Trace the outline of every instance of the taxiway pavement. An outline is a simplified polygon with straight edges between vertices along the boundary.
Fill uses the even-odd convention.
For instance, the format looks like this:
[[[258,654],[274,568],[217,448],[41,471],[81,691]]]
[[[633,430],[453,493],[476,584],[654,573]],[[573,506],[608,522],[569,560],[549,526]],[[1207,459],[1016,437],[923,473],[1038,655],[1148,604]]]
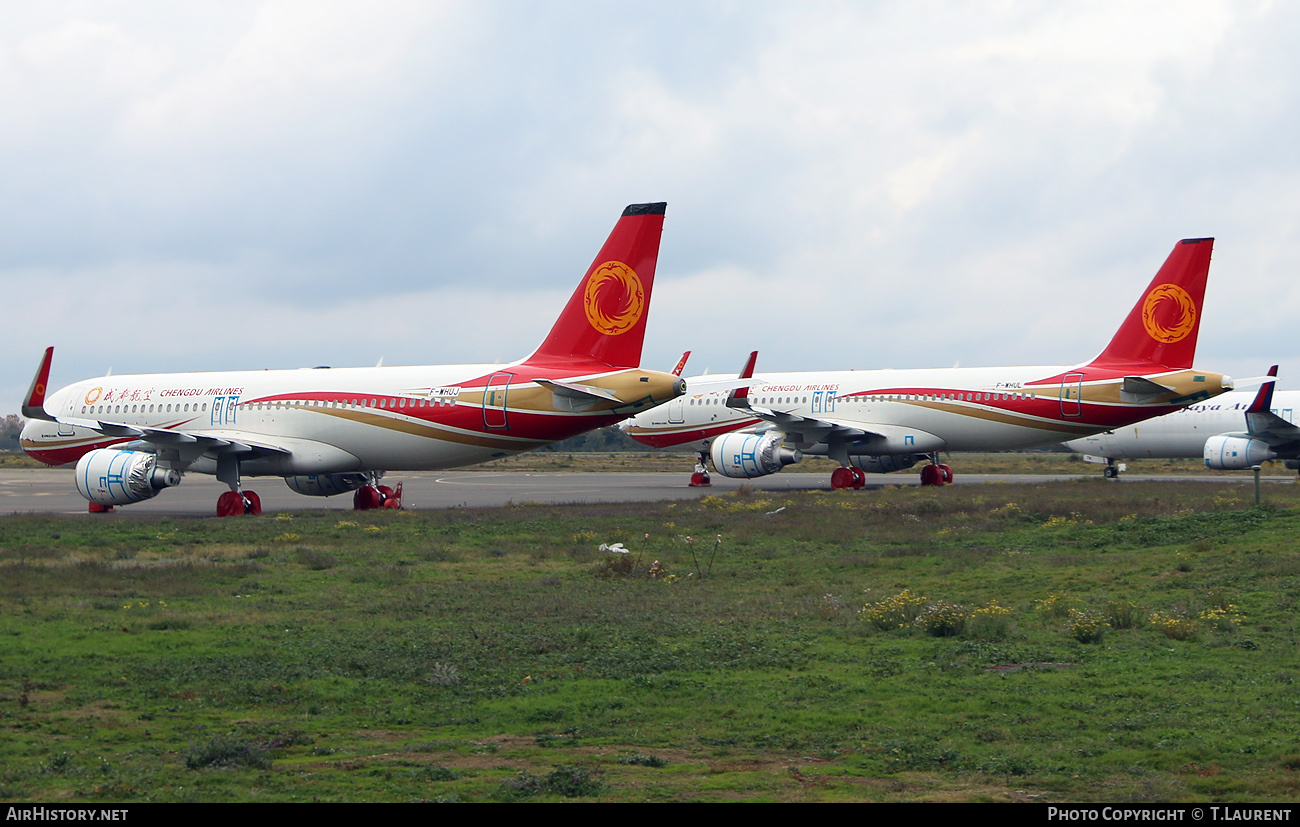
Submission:
[[[688,473],[619,473],[444,471],[391,474],[383,480],[388,485],[404,482],[404,505],[411,509],[436,509],[462,507],[497,507],[512,503],[592,503],[685,500],[733,493],[742,485],[763,492],[830,490],[828,473],[784,473],[750,480],[736,480],[714,475],[712,488],[692,488],[687,485]],[[86,514],[88,504],[76,491],[71,470],[55,469],[0,469],[0,514],[45,513]],[[145,515],[214,516],[217,498],[227,486],[206,475],[188,475],[178,487],[163,491],[153,499],[119,508],[119,513]],[[321,510],[351,511],[351,494],[327,498],[302,496],[292,491],[278,478],[250,478],[245,485],[260,495],[264,512]],[[955,480],[958,484],[1017,483],[1042,483],[1071,480],[1097,475],[982,475],[957,473]],[[1157,477],[1125,476],[1118,482],[1148,480],[1251,483],[1248,473],[1239,477]],[[866,491],[888,485],[917,485],[915,473],[869,479]],[[1269,483],[1290,483],[1296,478],[1289,476],[1264,477]]]

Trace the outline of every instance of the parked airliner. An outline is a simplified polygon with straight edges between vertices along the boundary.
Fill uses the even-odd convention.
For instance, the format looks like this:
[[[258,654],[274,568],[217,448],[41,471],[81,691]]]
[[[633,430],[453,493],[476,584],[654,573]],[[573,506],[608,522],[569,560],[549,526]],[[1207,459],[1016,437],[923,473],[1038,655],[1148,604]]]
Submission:
[[[1213,239],[1180,240],[1101,355],[1078,367],[1028,367],[753,374],[754,353],[739,377],[698,376],[687,380],[687,395],[659,408],[638,414],[623,426],[631,437],[656,448],[682,448],[701,452],[691,484],[707,484],[706,451],[718,472],[730,477],[751,478],[773,473],[809,454],[826,454],[840,464],[830,479],[834,488],[863,487],[866,472],[883,473],[904,469],[928,459],[921,471],[922,484],[940,485],[952,480],[951,468],[938,462],[940,452],[1013,449],[1063,441],[1131,424],[1208,399],[1233,388],[1229,377],[1192,367]]]
[[[1189,406],[1180,411],[1133,425],[1066,442],[1067,447],[1091,460],[1105,463],[1104,476],[1114,478],[1121,472],[1115,459],[1202,457],[1207,467],[1217,470],[1245,470],[1270,459],[1283,459],[1291,470],[1300,469],[1300,428],[1295,423],[1296,412],[1300,409],[1300,391],[1274,391],[1275,381],[1269,380],[1255,393],[1235,392]],[[1273,366],[1268,375],[1275,378],[1278,366]]]
[[[260,498],[241,484],[247,476],[280,476],[297,493],[326,496],[352,491],[356,509],[400,506],[400,493],[377,483],[384,471],[430,470],[463,466],[528,450],[614,423],[683,394],[685,382],[677,375],[639,368],[666,205],[648,202],[627,207],[544,341],[529,357],[511,364],[285,370],[107,376],[78,382],[46,396],[54,348],[46,349],[21,412],[29,420],[20,439],[25,452],[52,467],[76,464],[75,483],[94,512],[141,501],[179,483],[186,472],[212,473],[229,487],[216,504],[219,516],[261,513]]]

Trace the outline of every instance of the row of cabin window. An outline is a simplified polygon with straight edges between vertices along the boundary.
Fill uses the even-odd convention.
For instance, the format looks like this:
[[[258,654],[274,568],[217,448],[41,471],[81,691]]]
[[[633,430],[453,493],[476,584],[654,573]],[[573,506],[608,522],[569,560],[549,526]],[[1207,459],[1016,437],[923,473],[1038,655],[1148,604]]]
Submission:
[[[451,405],[456,404],[453,399],[440,397],[432,399],[409,399],[400,397],[393,406],[388,404],[389,400],[381,398],[377,399],[325,400],[284,400],[272,402],[242,403],[240,406],[256,410],[276,409],[291,406],[322,407],[327,408],[351,408],[366,407],[388,409],[425,407]]]
[[[160,403],[156,405],[116,405],[82,406],[81,414],[126,413],[154,413],[156,408],[158,413],[171,412],[199,412],[207,410],[207,403],[171,403],[164,405]]]
[[[117,405],[82,406],[81,414],[126,413],[165,413],[206,412],[209,406],[205,403],[177,403],[123,406]],[[239,407],[260,410],[305,405],[309,407],[369,407],[388,408],[387,399],[370,399],[368,406],[365,399],[353,400],[341,401],[314,400],[243,403]],[[410,400],[410,407],[427,407],[431,405],[450,405],[455,403],[448,399],[439,398],[431,401],[426,399]],[[404,408],[408,407],[406,398],[400,398],[394,408]]]
[[[897,401],[996,401],[1027,400],[1032,398],[1033,394],[1003,392],[983,392],[979,393],[971,393],[911,394],[890,394],[883,397],[888,400]]]
[[[879,398],[891,401],[1001,401],[1030,399],[1031,394],[1001,392],[985,393],[901,394],[889,394]],[[807,404],[807,397],[759,397],[755,404]],[[689,401],[691,405],[714,405],[721,404],[721,397]],[[849,397],[849,399],[861,399],[861,397]]]

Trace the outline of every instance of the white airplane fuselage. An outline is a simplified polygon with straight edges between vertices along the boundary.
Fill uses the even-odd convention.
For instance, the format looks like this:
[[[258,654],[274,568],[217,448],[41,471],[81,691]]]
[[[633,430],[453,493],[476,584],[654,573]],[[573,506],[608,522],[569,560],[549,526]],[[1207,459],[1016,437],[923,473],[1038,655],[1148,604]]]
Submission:
[[[571,372],[521,367],[517,364],[244,371],[110,376],[76,382],[49,396],[44,407],[61,421],[29,420],[22,437],[23,448],[51,466],[74,464],[89,449],[132,442],[131,435],[114,436],[74,424],[78,420],[177,433],[176,449],[184,448],[186,434],[285,449],[241,463],[246,476],[278,476],[382,470],[432,470],[461,466],[523,451],[621,420],[628,412],[672,398],[675,378],[656,371],[620,370],[580,378],[585,384],[628,397],[626,403],[601,402],[584,411],[565,410],[553,392],[530,381],[537,378],[575,379]],[[211,473],[212,458],[197,458],[191,470]]]
[[[1152,415],[1153,405],[1123,402],[1119,387],[1122,376],[1102,376],[1094,369],[1085,381],[1081,369],[1044,366],[1017,367],[846,371],[755,374],[749,396],[751,406],[808,419],[831,421],[850,428],[858,424],[877,435],[850,443],[850,455],[892,455],[946,451],[1003,450],[1049,444],[1120,426]],[[718,435],[767,423],[745,412],[725,405],[729,389],[701,392],[696,388],[726,381],[725,375],[688,378],[685,396],[635,417],[625,426],[629,434],[648,445],[704,451]],[[1154,408],[1162,413],[1177,410],[1182,399],[1214,397],[1232,384],[1219,374],[1177,369],[1151,378],[1177,390],[1167,394],[1169,404]],[[799,426],[791,426],[786,440],[806,453],[825,453],[815,439],[799,439]]]
[[[1233,392],[1205,402],[1195,404],[1176,412],[1129,426],[1065,442],[1066,447],[1077,453],[1110,459],[1118,459],[1203,457],[1207,440],[1215,436],[1232,433],[1244,434],[1247,430],[1246,413],[1255,397],[1254,392]],[[1300,391],[1276,391],[1272,397],[1271,412],[1294,426],[1296,412],[1300,407]]]

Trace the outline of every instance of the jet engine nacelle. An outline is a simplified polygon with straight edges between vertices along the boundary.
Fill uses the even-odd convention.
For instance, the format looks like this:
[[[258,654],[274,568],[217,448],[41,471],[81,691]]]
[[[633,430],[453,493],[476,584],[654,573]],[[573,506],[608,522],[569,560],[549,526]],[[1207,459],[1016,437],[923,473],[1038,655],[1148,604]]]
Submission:
[[[1204,448],[1204,462],[1208,468],[1216,470],[1245,470],[1277,456],[1267,442],[1243,436],[1219,435],[1207,439]]]
[[[126,505],[152,498],[162,489],[180,484],[181,474],[174,469],[158,468],[158,457],[153,453],[126,450],[98,449],[84,455],[76,466],[75,481],[80,494],[91,502],[105,506]]]
[[[783,446],[783,435],[777,431],[764,434],[731,433],[715,438],[710,450],[710,455],[715,469],[725,476],[733,478],[753,478],[767,475],[780,471],[784,466],[802,461],[802,452]]]
[[[849,461],[851,465],[867,473],[888,473],[908,469],[914,466],[918,460],[917,455],[909,454],[907,455],[858,456],[850,456]]]
[[[288,487],[297,493],[310,496],[330,496],[354,491],[369,483],[369,476],[358,473],[344,473],[342,474],[288,476],[283,479]]]

